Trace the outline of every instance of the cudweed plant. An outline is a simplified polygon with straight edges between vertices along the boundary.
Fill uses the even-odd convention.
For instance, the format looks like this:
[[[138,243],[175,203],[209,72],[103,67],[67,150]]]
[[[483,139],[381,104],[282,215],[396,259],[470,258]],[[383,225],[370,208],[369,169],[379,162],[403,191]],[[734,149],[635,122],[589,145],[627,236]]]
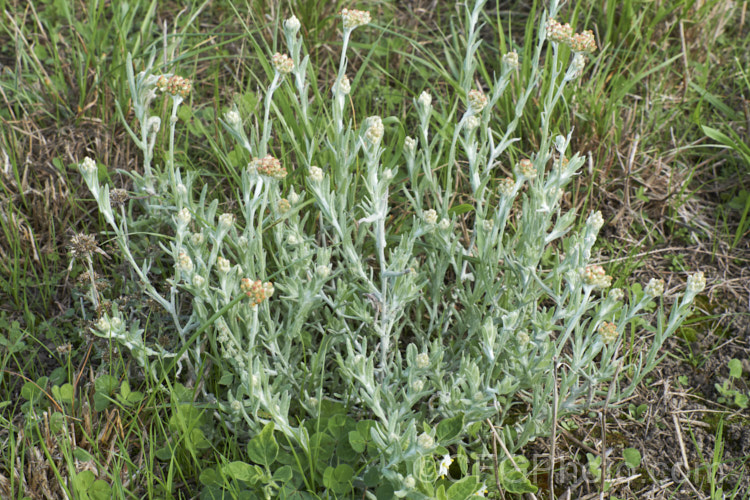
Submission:
[[[625,357],[622,336],[663,290],[663,282],[653,281],[627,299],[603,267],[592,264],[592,250],[603,222],[600,212],[590,213],[579,231],[575,229],[577,214],[561,210],[560,200],[584,161],[577,153],[569,157],[571,134],[557,136],[550,128],[551,116],[566,88],[575,85],[596,45],[590,32],[578,34],[554,21],[558,6],[553,0],[539,30],[529,77],[505,128],[496,126],[494,107],[518,69],[517,53],[503,55],[501,74],[477,87],[476,68],[482,0],[477,0],[465,13],[466,51],[455,99],[461,100],[439,131],[433,123],[435,99],[424,91],[414,100],[417,128],[401,145],[391,132],[398,119],[369,116],[357,127],[347,106],[351,86],[347,54],[349,39],[371,22],[369,13],[343,9],[343,51],[329,102],[312,99],[299,21],[293,16],[282,24],[289,53],[269,56],[273,71],[255,127],[247,128],[236,107],[225,113],[221,124],[250,158],[242,173],[238,213],[218,213],[218,200],[209,201],[207,186],[198,192],[194,173],[185,174],[173,159],[177,109],[190,94],[190,82],[175,75],[153,75],[151,66],[136,76],[129,61],[128,77],[140,133],[130,132],[143,155],[142,175],[132,174],[137,189],[152,195],[136,200],[144,206],[139,221],[122,205],[112,210],[110,186],[101,185],[92,161],[82,161],[80,170],[138,284],[171,318],[179,343],[173,352],[144,341],[144,330],[121,309],[103,314],[94,332],[122,343],[157,381],[172,369],[191,385],[216,372],[222,384],[200,384],[201,395],[232,428],[279,452],[274,436],[297,458],[314,456],[321,422],[329,421],[331,407],[344,414],[337,422],[354,455],[347,465],[331,459],[319,469],[299,462],[291,483],[338,492],[353,488],[373,496],[371,486],[387,484],[399,498],[464,498],[483,493],[494,477],[466,464],[466,452],[489,455],[493,447],[476,435],[482,421],[493,420],[505,447],[513,454],[536,437],[548,435],[554,418],[598,407],[626,398],[659,360],[657,351],[689,313],[691,302],[706,284],[701,272],[688,279],[687,290],[668,314],[659,311],[650,347]],[[516,157],[509,148],[522,132],[516,128],[543,76],[552,83],[541,97],[541,146],[516,162],[511,176],[500,175],[500,163]],[[145,222],[163,229],[159,242],[172,271],[165,284],[156,285],[149,260],[137,261],[130,227]],[[278,157],[271,139],[273,129],[287,129],[275,101],[283,100],[294,109],[303,136],[293,137],[295,161]],[[164,165],[156,165],[154,155],[160,120],[149,111],[160,90],[173,102]],[[472,216],[467,231],[459,234],[452,204],[458,168],[465,169]],[[284,487],[259,471],[251,482],[271,496]],[[454,454],[459,455],[463,479],[454,482],[447,473]],[[540,62],[545,46],[553,56],[546,76]],[[329,123],[314,122],[318,109],[329,106]],[[394,199],[410,203],[406,213],[394,211]],[[562,57],[561,44],[572,48],[570,59]],[[225,474],[249,480],[233,468]],[[210,394],[207,386],[226,388]],[[405,221],[394,226],[394,215]]]

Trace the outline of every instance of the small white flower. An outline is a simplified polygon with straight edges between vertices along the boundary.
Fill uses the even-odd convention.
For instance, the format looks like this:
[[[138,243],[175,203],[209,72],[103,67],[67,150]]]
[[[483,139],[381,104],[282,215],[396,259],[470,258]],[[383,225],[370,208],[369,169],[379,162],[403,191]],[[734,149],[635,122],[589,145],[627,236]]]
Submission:
[[[247,237],[243,235],[239,237],[237,241],[239,247],[241,248],[245,248],[248,246],[249,242]]]
[[[384,132],[384,128],[382,123],[382,119],[378,116],[372,116],[368,118],[368,127],[365,134],[368,141],[373,145],[379,144],[383,136]]]
[[[430,94],[426,91],[422,91],[418,99],[419,104],[423,107],[426,108],[430,107],[430,106],[432,102],[432,98]]]
[[[448,475],[450,465],[452,464],[453,460],[449,455],[444,455],[441,461],[439,466],[438,475],[443,479],[447,473]]]
[[[663,279],[658,279],[652,278],[645,287],[644,292],[648,295],[652,297],[658,297],[663,294],[664,290],[665,283]]]
[[[468,96],[468,100],[470,109],[472,110],[474,114],[478,114],[486,107],[488,100],[485,94],[481,91],[476,89],[469,91]]]
[[[534,179],[537,175],[536,169],[530,159],[522,159],[517,165],[518,171],[525,177],[529,179]]]
[[[582,74],[586,64],[586,57],[581,53],[576,53],[573,59],[571,64],[571,68],[577,78],[579,76]]]
[[[179,196],[184,198],[187,194],[187,190],[186,186],[182,183],[178,183],[176,187],[176,191]]]
[[[426,450],[433,448],[434,444],[434,438],[428,434],[424,432],[418,436],[417,441],[418,446]]]
[[[292,246],[295,246],[301,243],[301,241],[299,237],[295,234],[290,234],[287,238],[287,243]]]
[[[394,175],[392,169],[386,169],[383,173],[383,178],[385,181],[389,181],[393,179]]]
[[[193,233],[191,236],[190,241],[193,246],[198,246],[202,245],[204,241],[204,237],[202,233]]]
[[[343,20],[343,27],[347,30],[352,30],[356,28],[367,24],[371,22],[371,16],[369,12],[352,9],[342,9],[341,13]]]
[[[235,218],[233,214],[229,213],[224,213],[219,216],[219,228],[223,230],[227,230],[233,225]]]
[[[494,226],[494,220],[492,219],[487,219],[482,222],[483,229],[487,232],[493,231],[492,230]]]
[[[217,267],[220,273],[228,273],[231,269],[231,265],[229,261],[229,260],[220,256],[217,259]]]
[[[291,33],[295,34],[300,30],[301,24],[299,20],[296,16],[292,15],[292,16],[284,21],[284,29]]]
[[[294,69],[294,61],[286,54],[275,53],[272,57],[272,63],[276,71],[281,74],[286,74],[291,73]]]
[[[603,217],[600,211],[596,211],[591,213],[587,220],[586,224],[594,230],[597,231],[603,226],[604,222]]]
[[[414,152],[416,148],[416,140],[411,137],[407,136],[404,141],[404,147],[406,151],[410,152]]]
[[[438,228],[443,231],[444,231],[448,230],[451,226],[451,222],[450,220],[446,218],[442,218],[438,224]]]
[[[503,54],[502,62],[508,66],[509,68],[514,70],[519,68],[519,61],[517,52],[513,51]]]
[[[416,485],[416,481],[414,477],[410,474],[405,478],[403,482],[405,489],[409,490],[413,489]]]
[[[193,263],[189,256],[185,252],[181,252],[178,256],[177,263],[180,270],[187,273],[191,272],[193,269]]]
[[[292,189],[290,193],[289,193],[287,198],[291,205],[295,205],[299,202],[300,196],[295,192],[293,188]]]
[[[618,288],[613,288],[608,292],[608,297],[611,297],[613,301],[620,301],[624,297],[624,293],[622,289]]]
[[[416,379],[418,380],[413,381],[411,385],[412,390],[415,392],[420,392],[422,391],[424,386],[424,382],[422,380]]]
[[[334,90],[344,95],[348,95],[351,90],[351,86],[350,81],[346,75],[343,75],[341,79],[334,85]]]
[[[421,369],[425,369],[426,368],[430,365],[430,361],[429,354],[425,353],[421,353],[417,355],[416,360],[416,364],[417,368]]]
[[[87,156],[83,161],[80,166],[81,171],[85,174],[91,175],[97,171],[97,167],[96,162]]]
[[[517,338],[521,346],[525,346],[529,343],[530,339],[529,335],[528,334],[525,330],[522,330],[517,333]]]
[[[110,323],[111,329],[114,330],[120,330],[123,326],[123,322],[121,318],[117,316],[111,318]]]
[[[465,126],[468,131],[471,131],[475,129],[480,125],[480,121],[478,117],[473,115],[472,115],[468,117],[467,117],[465,122]]]
[[[424,212],[423,216],[424,220],[427,224],[432,225],[436,224],[437,220],[437,212],[433,209],[429,209]]]
[[[706,284],[706,280],[703,272],[698,272],[688,277],[687,284],[687,288],[688,292],[693,294],[697,294],[704,290]]]
[[[241,401],[235,400],[231,403],[231,409],[236,412],[238,412],[241,410],[242,406],[240,402]]]
[[[512,196],[515,189],[515,180],[509,177],[504,178],[499,183],[498,189],[501,195],[509,197]]]
[[[177,217],[178,224],[183,225],[181,226],[186,226],[191,222],[192,218],[190,212],[188,208],[183,208],[178,212]]]
[[[111,325],[109,319],[106,315],[104,315],[97,321],[96,326],[98,329],[107,332],[111,329]]]
[[[157,116],[153,116],[148,119],[147,125],[150,134],[155,134],[159,131],[161,123],[161,119]]]
[[[201,276],[196,274],[193,278],[192,283],[193,281],[193,285],[199,288],[203,287],[204,283],[205,285],[205,280],[206,279]]]
[[[316,275],[321,278],[325,279],[326,278],[330,275],[331,270],[330,266],[326,265],[318,265],[315,270]]]
[[[322,169],[316,166],[311,166],[309,169],[309,174],[312,181],[317,182],[321,182],[323,179],[323,173]]]
[[[224,116],[227,123],[233,128],[237,129],[241,127],[242,123],[241,118],[239,114],[236,110],[231,110],[226,112]]]

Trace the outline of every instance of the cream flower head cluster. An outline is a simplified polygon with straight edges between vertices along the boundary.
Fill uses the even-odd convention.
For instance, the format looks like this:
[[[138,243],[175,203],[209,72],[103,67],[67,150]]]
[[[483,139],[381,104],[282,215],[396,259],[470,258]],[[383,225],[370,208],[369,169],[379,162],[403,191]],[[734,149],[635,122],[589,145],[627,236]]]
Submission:
[[[248,278],[242,278],[240,288],[247,296],[251,298],[251,306],[253,307],[261,303],[269,298],[273,295],[275,290],[273,285],[270,281],[264,283],[259,280],[252,281]]]
[[[471,110],[476,114],[480,113],[484,109],[487,104],[488,100],[484,93],[479,90],[471,90],[468,94],[468,100]]]
[[[173,75],[169,77],[162,75],[157,80],[156,85],[159,90],[166,92],[173,96],[187,97],[192,89],[192,84],[191,80],[177,75]]]
[[[525,177],[529,179],[533,179],[537,177],[537,172],[531,160],[527,159],[522,159],[517,166],[519,172]]]
[[[287,74],[292,72],[294,68],[294,63],[292,59],[286,54],[275,53],[272,57],[272,63],[276,71],[282,74]]]
[[[371,17],[370,12],[351,9],[342,9],[341,13],[343,21],[343,25],[345,29],[350,29],[352,30],[356,28],[367,24],[371,22]]]
[[[287,171],[285,167],[281,165],[280,161],[271,155],[268,155],[262,159],[256,158],[253,161],[253,166],[259,174],[268,177],[279,180],[283,179],[287,175]]]
[[[583,272],[583,279],[585,284],[591,286],[598,288],[607,288],[611,285],[612,277],[607,275],[602,266],[598,265],[592,265],[585,268]]]
[[[546,31],[548,39],[554,42],[568,45],[575,53],[593,53],[597,48],[595,38],[591,30],[587,30],[580,33],[573,33],[572,27],[567,23],[563,25],[551,17],[547,22],[546,27]]]

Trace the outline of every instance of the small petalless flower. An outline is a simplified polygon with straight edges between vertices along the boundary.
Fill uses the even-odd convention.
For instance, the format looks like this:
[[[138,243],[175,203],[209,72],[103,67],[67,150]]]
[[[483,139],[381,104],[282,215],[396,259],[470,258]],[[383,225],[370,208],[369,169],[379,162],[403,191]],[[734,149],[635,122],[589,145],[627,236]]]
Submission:
[[[293,187],[292,189],[288,195],[288,199],[290,203],[290,204],[295,205],[299,202],[300,196],[300,195],[295,192]]]
[[[613,288],[609,290],[608,296],[614,301],[619,301],[623,299],[624,295],[624,293],[622,289],[618,288]]]
[[[586,57],[581,53],[576,53],[571,63],[571,68],[574,73],[574,77],[580,77],[583,73],[585,67],[586,61]]]
[[[194,286],[201,288],[205,284],[205,280],[206,279],[201,276],[196,274],[195,276],[194,274],[192,281]]]
[[[311,166],[309,169],[309,174],[312,181],[317,182],[321,182],[323,179],[323,173],[322,169],[316,166]]]
[[[414,392],[420,392],[422,391],[424,387],[424,383],[423,381],[418,379],[412,382],[411,387]]]
[[[519,63],[518,54],[515,50],[507,53],[502,56],[502,62],[507,65],[510,69],[515,70],[519,68]]]
[[[284,29],[293,34],[295,34],[300,30],[301,24],[299,20],[296,16],[292,15],[292,16],[284,21]]]
[[[259,280],[254,281],[247,278],[242,278],[240,287],[242,291],[246,293],[247,296],[251,298],[251,307],[254,307],[271,297],[274,293],[274,289],[273,284],[269,282],[263,283]]]
[[[616,340],[618,336],[617,326],[613,323],[604,321],[599,327],[598,331],[604,343],[608,344]]]
[[[416,485],[416,481],[414,477],[410,474],[403,480],[404,488],[408,490],[414,489]]]
[[[235,219],[234,215],[230,213],[224,213],[219,216],[219,228],[224,230],[228,230],[233,224]]]
[[[335,93],[340,93],[343,95],[348,95],[351,90],[351,85],[349,80],[347,76],[343,75],[340,80],[334,83],[334,87],[333,89]]]
[[[418,99],[419,104],[425,108],[426,108],[430,107],[432,102],[432,98],[430,94],[426,91],[422,91]]]
[[[178,212],[177,216],[177,220],[179,225],[186,226],[191,222],[192,218],[192,217],[188,208],[183,208]]]
[[[440,463],[438,471],[438,475],[443,479],[447,473],[448,475],[450,465],[452,464],[453,460],[449,455],[444,455]]]
[[[598,231],[602,227],[604,223],[603,217],[600,211],[595,211],[590,214],[586,222],[587,226],[591,227],[594,231]]]
[[[294,61],[286,54],[275,53],[272,57],[272,63],[276,71],[281,74],[287,74],[291,73],[294,69]]]
[[[573,33],[572,28],[568,23],[562,25],[553,18],[549,18],[546,27],[547,38],[554,42],[558,43],[569,44]]]
[[[217,259],[217,269],[222,273],[226,273],[230,272],[231,268],[231,263],[227,259],[220,256]]]
[[[429,209],[424,212],[423,217],[424,220],[427,224],[432,225],[436,224],[437,220],[437,212],[433,209]]]
[[[241,118],[239,114],[236,110],[230,110],[225,113],[224,117],[226,121],[231,127],[236,129],[241,127],[242,123]]]
[[[517,166],[520,173],[525,177],[529,179],[533,179],[537,177],[537,171],[530,159],[522,159]]]
[[[157,87],[162,91],[168,93],[174,97],[179,96],[183,98],[187,97],[192,89],[192,84],[191,80],[182,77],[178,75],[173,75],[168,78],[164,75],[161,75],[157,81]]]
[[[95,161],[88,157],[85,157],[80,166],[81,171],[85,174],[92,174],[97,172],[97,166]]]
[[[468,117],[467,117],[465,122],[465,126],[468,131],[471,131],[475,129],[480,125],[480,121],[478,117],[472,115]]]
[[[278,180],[283,179],[287,174],[286,167],[282,166],[280,161],[271,155],[268,155],[262,159],[256,158],[253,161],[253,166],[258,174]]]
[[[585,268],[583,272],[583,279],[585,284],[597,288],[606,288],[611,286],[612,276],[608,276],[602,266],[598,265],[593,265]]]
[[[688,277],[687,284],[687,288],[688,292],[693,294],[697,294],[704,290],[706,285],[706,280],[703,272],[698,272]]]
[[[662,295],[664,291],[665,283],[663,279],[659,279],[651,278],[648,283],[644,289],[644,292],[648,295],[652,297],[658,297]]]
[[[291,205],[289,201],[285,198],[281,198],[277,203],[277,209],[280,214],[285,214],[291,209]]]
[[[494,220],[492,219],[487,219],[483,221],[482,222],[482,226],[485,231],[487,232],[491,232],[494,227]]]
[[[417,438],[417,443],[419,447],[423,449],[428,450],[434,447],[434,438],[427,433],[423,432]]]
[[[518,341],[521,346],[526,346],[530,341],[530,337],[528,334],[525,330],[522,330],[518,332],[516,336]]]
[[[470,107],[474,114],[478,114],[484,109],[487,104],[488,100],[485,94],[479,90],[471,90],[468,94],[468,99]]]
[[[205,239],[202,233],[193,233],[191,236],[190,241],[192,245],[197,247],[198,246],[202,245]]]
[[[593,32],[590,30],[583,31],[585,32],[574,34],[570,40],[571,49],[576,52],[591,53],[595,51],[597,47]]]
[[[330,266],[326,265],[318,265],[315,270],[315,274],[319,277],[324,279],[328,277],[330,274],[331,270]]]
[[[373,145],[379,144],[382,139],[384,132],[384,128],[382,123],[382,119],[378,116],[372,116],[367,119],[368,121],[368,127],[365,134],[368,141]]]
[[[446,218],[442,218],[438,224],[438,228],[443,231],[444,231],[448,230],[451,226],[451,222],[450,220]]]
[[[515,189],[515,180],[509,177],[507,177],[499,182],[498,189],[501,195],[506,196],[511,196]]]
[[[188,273],[192,271],[194,266],[192,261],[189,256],[185,252],[181,252],[178,256],[177,264],[179,269],[184,272]]]
[[[232,411],[239,412],[242,408],[242,404],[237,400],[233,400],[230,406],[231,406]]]
[[[414,152],[416,148],[416,140],[411,137],[407,136],[404,141],[404,149],[409,152]]]
[[[371,22],[371,17],[370,12],[351,9],[342,9],[341,13],[343,21],[343,25],[344,29],[351,30],[367,24]]]
[[[421,353],[417,355],[416,360],[416,364],[417,368],[421,369],[425,369],[426,368],[430,365],[430,361],[429,354],[425,353]]]

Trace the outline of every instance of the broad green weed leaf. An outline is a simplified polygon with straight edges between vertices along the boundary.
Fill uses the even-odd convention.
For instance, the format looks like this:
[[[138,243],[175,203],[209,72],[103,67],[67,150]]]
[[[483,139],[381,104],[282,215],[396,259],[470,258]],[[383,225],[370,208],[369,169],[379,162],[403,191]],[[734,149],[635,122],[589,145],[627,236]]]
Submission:
[[[273,422],[267,424],[261,432],[248,443],[248,457],[254,462],[268,467],[275,462],[279,451],[279,447],[273,435],[274,427]]]

